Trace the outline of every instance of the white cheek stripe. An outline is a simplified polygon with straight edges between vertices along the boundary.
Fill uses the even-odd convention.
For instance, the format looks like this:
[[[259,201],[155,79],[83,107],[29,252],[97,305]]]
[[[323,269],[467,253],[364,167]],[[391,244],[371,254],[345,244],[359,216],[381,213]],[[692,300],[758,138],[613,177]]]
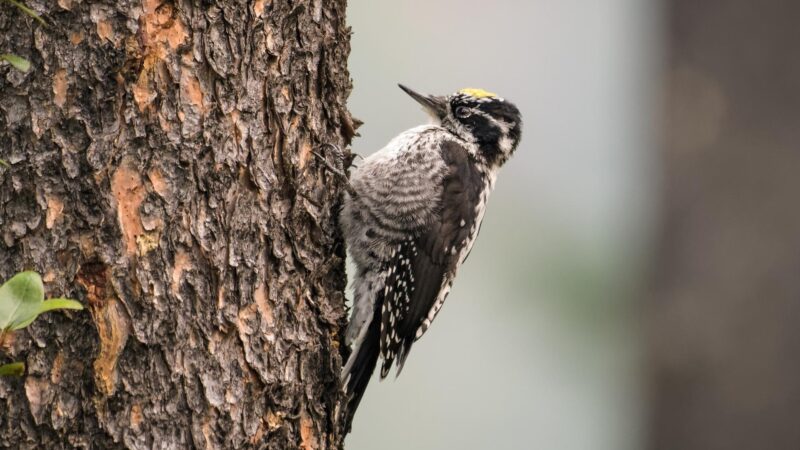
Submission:
[[[499,147],[504,154],[510,154],[513,149],[513,141],[508,136],[504,136],[499,140],[498,145]]]
[[[507,135],[510,129],[510,125],[505,122],[496,119],[483,111],[475,110],[474,113],[475,114],[485,118],[499,128],[500,128],[503,134]]]

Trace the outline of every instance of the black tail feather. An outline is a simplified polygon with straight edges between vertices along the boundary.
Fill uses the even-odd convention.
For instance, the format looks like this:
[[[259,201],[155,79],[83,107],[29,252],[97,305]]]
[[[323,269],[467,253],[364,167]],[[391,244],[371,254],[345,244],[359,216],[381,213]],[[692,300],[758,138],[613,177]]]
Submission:
[[[356,411],[374,371],[380,352],[380,315],[376,314],[373,318],[370,324],[365,338],[360,346],[357,350],[356,358],[351,368],[347,385],[347,403],[345,429],[345,434],[350,432],[352,421]]]

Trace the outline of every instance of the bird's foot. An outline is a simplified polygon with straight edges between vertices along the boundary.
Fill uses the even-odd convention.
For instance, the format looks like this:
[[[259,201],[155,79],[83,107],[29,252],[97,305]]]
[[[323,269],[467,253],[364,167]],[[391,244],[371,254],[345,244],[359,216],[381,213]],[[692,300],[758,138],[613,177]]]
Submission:
[[[346,157],[341,148],[334,144],[327,143],[322,146],[323,148],[327,147],[333,150],[333,154],[335,163],[333,165],[325,155],[321,154],[316,151],[312,150],[312,152],[319,161],[332,173],[339,177],[343,182],[347,191],[351,196],[355,196],[355,190],[349,180],[349,176],[345,168],[345,161],[347,167],[352,166],[352,161],[357,155],[352,154]]]

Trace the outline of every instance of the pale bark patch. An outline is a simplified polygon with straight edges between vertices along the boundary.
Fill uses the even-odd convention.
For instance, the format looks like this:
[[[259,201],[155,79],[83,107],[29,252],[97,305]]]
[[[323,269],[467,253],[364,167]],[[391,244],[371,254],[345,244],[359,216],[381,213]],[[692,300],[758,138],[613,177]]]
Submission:
[[[63,108],[66,101],[67,96],[68,86],[67,74],[65,69],[58,69],[55,74],[53,78],[53,92],[54,96],[53,101],[59,108]]]
[[[43,410],[43,406],[47,405],[52,400],[52,394],[50,391],[50,384],[46,379],[34,376],[28,376],[25,380],[25,392],[32,415],[37,424],[41,422]]]
[[[116,299],[116,294],[109,280],[109,269],[101,263],[93,263],[82,266],[76,277],[76,281],[86,289],[86,297],[91,315],[97,330],[100,350],[93,364],[96,385],[101,394],[107,397],[115,393],[117,378],[116,365],[119,357],[126,344],[131,328],[130,321],[120,302]]]
[[[181,77],[180,82],[182,97],[187,104],[202,115],[205,111],[205,107],[203,90],[197,77],[193,75],[188,67],[182,67],[181,72]]]
[[[142,54],[144,58],[141,71],[133,90],[134,99],[140,111],[144,111],[150,106],[157,96],[158,89],[151,85],[154,77],[159,77],[156,70],[159,62],[163,60],[179,46],[186,42],[188,35],[185,25],[175,11],[172,5],[152,0],[144,0],[143,5],[144,12],[139,19],[141,41],[143,45]]]
[[[138,431],[140,429],[140,425],[143,419],[143,415],[141,406],[137,403],[135,403],[131,406],[130,415],[130,424],[131,428]]]
[[[163,198],[165,198],[170,194],[169,187],[161,171],[157,169],[153,169],[147,174],[153,188],[156,193]]]
[[[142,36],[144,41],[145,47],[158,46],[160,47],[167,46],[171,49],[175,49],[184,42],[188,36],[185,25],[175,13],[173,6],[162,2],[158,0],[145,0],[143,3],[144,13],[140,20],[140,24],[143,32]]]
[[[272,313],[272,309],[267,301],[266,288],[265,284],[259,284],[254,291],[254,300],[258,308],[262,318],[268,326],[274,326],[274,318]]]
[[[50,382],[54,384],[58,384],[60,382],[64,365],[64,356],[63,352],[59,352],[54,359],[52,367],[50,371]]]
[[[261,17],[263,13],[265,5],[265,0],[256,0],[253,5],[253,10],[254,14],[258,17]]]
[[[110,23],[102,19],[99,19],[96,24],[96,31],[98,35],[101,39],[106,40],[112,43],[112,38],[114,34],[113,29]]]
[[[85,35],[80,31],[76,32],[74,32],[69,34],[69,39],[71,44],[76,45],[77,45],[84,41]]]
[[[304,169],[309,159],[312,154],[311,152],[312,148],[311,144],[308,140],[304,139],[299,143],[299,160],[298,164],[300,169]]]
[[[302,450],[315,450],[319,448],[319,445],[316,431],[313,420],[303,411],[300,417],[300,424],[301,446]]]
[[[192,266],[189,254],[182,249],[177,249],[175,256],[175,261],[173,267],[172,274],[171,291],[173,295],[177,297],[179,294],[180,284],[183,273],[187,270],[192,268]]]
[[[64,203],[58,198],[54,196],[46,196],[47,207],[45,224],[47,229],[52,229],[56,222],[62,218],[64,209]]]
[[[137,248],[137,238],[144,234],[139,208],[145,197],[145,190],[141,183],[141,179],[136,171],[123,164],[114,173],[112,179],[112,193],[117,203],[118,220],[122,233],[125,244],[126,251],[129,256],[135,255]]]
[[[98,305],[90,305],[93,319],[96,325],[100,343],[100,352],[93,365],[95,373],[95,382],[101,393],[108,397],[112,395],[116,390],[117,374],[116,367],[118,359],[124,348],[130,332],[130,326],[128,318],[121,305],[116,299],[111,299]]]

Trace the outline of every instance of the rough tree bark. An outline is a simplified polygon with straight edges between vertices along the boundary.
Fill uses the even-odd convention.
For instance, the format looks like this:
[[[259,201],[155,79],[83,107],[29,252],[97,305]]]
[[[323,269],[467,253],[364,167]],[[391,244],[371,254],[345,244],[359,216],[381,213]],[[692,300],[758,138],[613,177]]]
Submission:
[[[665,150],[664,223],[655,275],[655,300],[649,304],[653,357],[651,361],[653,414],[649,448],[693,450],[798,449],[800,445],[800,260],[800,57],[797,46],[800,41],[800,2],[785,1],[712,0],[669,0],[668,38],[671,45]]]
[[[0,279],[23,269],[35,269],[44,275],[48,294],[66,294],[86,303],[88,312],[49,314],[15,336],[0,353],[2,361],[25,360],[29,371],[24,379],[0,379],[0,446],[18,448],[201,448],[340,449],[341,437],[333,422],[341,360],[340,333],[344,324],[344,252],[335,221],[341,183],[313,157],[313,150],[333,155],[326,143],[346,147],[355,130],[345,104],[351,85],[346,67],[350,34],[345,22],[345,0],[243,1],[137,1],[27,0],[52,26],[41,27],[9,5],[0,3],[0,51],[20,54],[34,63],[28,74],[0,66],[0,157],[12,165],[0,170]]]

